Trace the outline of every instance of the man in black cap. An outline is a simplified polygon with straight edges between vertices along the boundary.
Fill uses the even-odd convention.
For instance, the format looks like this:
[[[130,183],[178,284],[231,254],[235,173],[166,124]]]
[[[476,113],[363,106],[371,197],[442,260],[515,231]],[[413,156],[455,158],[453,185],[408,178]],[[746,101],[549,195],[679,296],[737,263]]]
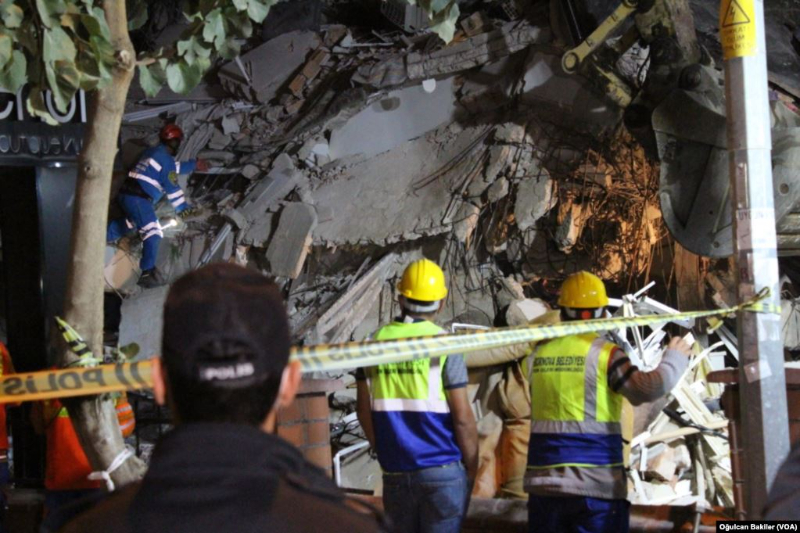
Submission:
[[[276,286],[258,273],[230,264],[214,264],[184,276],[172,286],[164,306],[163,355],[153,363],[154,394],[158,403],[170,406],[176,427],[159,442],[153,454],[148,473],[140,483],[131,484],[83,514],[65,528],[69,532],[192,532],[369,532],[381,530],[374,514],[357,512],[323,471],[309,464],[293,446],[274,435],[277,410],[291,404],[301,380],[299,362],[289,362],[290,336],[283,301]]]

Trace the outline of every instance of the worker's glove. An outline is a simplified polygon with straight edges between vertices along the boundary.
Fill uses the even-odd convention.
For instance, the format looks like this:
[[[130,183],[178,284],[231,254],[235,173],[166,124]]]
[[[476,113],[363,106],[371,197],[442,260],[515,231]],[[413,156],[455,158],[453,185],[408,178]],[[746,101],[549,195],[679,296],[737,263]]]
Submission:
[[[177,214],[183,220],[194,217],[200,213],[200,209],[196,207],[190,207]]]
[[[196,162],[196,171],[203,172],[207,171],[210,169],[210,165],[208,161],[204,159],[197,159]]]

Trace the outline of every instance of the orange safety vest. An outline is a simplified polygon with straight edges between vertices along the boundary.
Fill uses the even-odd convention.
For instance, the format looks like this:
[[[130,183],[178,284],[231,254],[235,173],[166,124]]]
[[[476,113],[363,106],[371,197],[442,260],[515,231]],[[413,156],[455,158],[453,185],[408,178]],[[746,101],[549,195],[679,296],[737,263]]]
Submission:
[[[45,486],[47,490],[71,490],[100,488],[101,482],[89,480],[88,475],[93,471],[79,441],[66,409],[57,399],[43,401],[44,415],[47,422],[46,435],[46,463]]]
[[[101,486],[100,481],[91,481],[87,478],[92,469],[79,441],[66,408],[57,400],[49,400],[44,402],[44,413],[47,423],[47,442],[45,487],[50,490],[71,490],[91,488],[97,488]],[[131,435],[135,428],[135,419],[133,410],[124,393],[116,402],[116,409],[122,436],[127,437]]]
[[[127,396],[124,392],[116,401],[116,410],[119,424],[122,435],[124,438],[133,434],[136,424],[135,417],[132,406],[127,400]]]

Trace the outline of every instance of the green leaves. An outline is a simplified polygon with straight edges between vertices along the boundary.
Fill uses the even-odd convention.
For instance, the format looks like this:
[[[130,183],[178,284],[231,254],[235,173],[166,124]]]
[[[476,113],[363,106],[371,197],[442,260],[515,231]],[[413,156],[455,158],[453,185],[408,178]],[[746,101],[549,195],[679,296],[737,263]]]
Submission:
[[[47,63],[59,60],[74,60],[76,53],[76,49],[70,36],[60,27],[56,27],[44,31],[43,48],[43,60]]]
[[[219,48],[224,44],[226,35],[226,30],[221,8],[216,8],[206,16],[202,35],[204,40],[209,43],[213,43],[215,47]]]
[[[27,110],[31,115],[40,117],[43,120],[50,125],[57,126],[58,124],[50,114],[45,104],[44,97],[44,88],[38,85],[32,87],[26,103]]]
[[[110,82],[112,69],[116,62],[109,29],[103,9],[92,0],[0,0],[0,84],[7,90],[15,91],[29,81],[33,84],[28,104],[29,108],[38,116],[47,115],[42,91],[50,90],[57,108],[64,113],[78,89],[93,90]]]
[[[423,8],[428,12],[430,23],[430,27],[444,42],[449,43],[453,38],[455,33],[456,25],[460,12],[459,7],[455,0],[406,0],[413,5],[418,5]]]
[[[177,46],[178,55],[183,58],[186,63],[190,65],[194,64],[197,58],[208,59],[211,57],[212,50],[199,39],[195,36],[189,37],[189,39],[178,41]]]
[[[94,7],[86,13],[81,15],[81,22],[90,35],[102,38],[109,42],[111,39],[110,30],[107,24],[104,11],[100,8]]]
[[[179,62],[168,65],[166,69],[167,82],[171,90],[179,94],[188,94],[201,80],[203,75],[210,64],[208,60],[198,58],[191,66],[185,62]]]
[[[237,11],[246,11],[248,18],[259,24],[262,23],[268,14],[270,8],[279,0],[233,0],[233,4]]]
[[[75,63],[77,51],[71,37],[60,27],[57,26],[44,30],[43,47],[43,53],[42,58],[44,62],[46,77],[57,107],[62,112],[66,111],[72,98],[80,85],[80,74],[77,70]]]
[[[161,63],[156,63],[149,66],[140,65],[138,68],[139,80],[141,86],[148,97],[155,97],[160,91],[166,81],[167,77],[164,67]],[[166,63],[166,59],[162,62]]]
[[[2,17],[3,24],[10,29],[20,28],[23,19],[24,13],[21,7],[15,5],[13,0],[0,0],[0,17]]]
[[[24,54],[18,50],[14,50],[10,59],[0,71],[0,87],[10,92],[15,93],[27,82],[27,60]]]
[[[12,38],[9,34],[0,31],[0,67],[4,66],[11,60],[12,56],[12,51],[13,43]]]
[[[255,22],[261,24],[269,12],[270,7],[275,4],[277,0],[270,0],[264,1],[254,0],[250,0],[247,8],[248,16]]]
[[[215,57],[231,60],[240,55],[241,43],[253,34],[253,23],[260,24],[268,14],[270,8],[278,0],[188,0],[184,6],[184,15],[190,24],[175,44],[174,49],[163,56],[160,65],[140,66],[138,70],[141,87],[149,97],[155,95],[166,82],[172,91],[182,94],[188,93],[199,83]]]
[[[148,15],[148,7],[146,2],[142,0],[134,0],[133,3],[129,2],[128,11],[128,19],[129,17],[128,27],[129,31],[134,31],[143,27],[147,21]]]
[[[59,27],[61,15],[67,11],[67,6],[64,0],[36,0],[36,5],[38,13],[43,25],[47,28]]]

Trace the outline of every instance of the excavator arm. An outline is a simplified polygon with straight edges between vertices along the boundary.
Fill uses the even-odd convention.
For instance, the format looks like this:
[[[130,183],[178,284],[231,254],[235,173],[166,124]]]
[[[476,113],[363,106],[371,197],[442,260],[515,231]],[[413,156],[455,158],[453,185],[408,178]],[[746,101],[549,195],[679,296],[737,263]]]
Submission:
[[[564,72],[584,75],[624,110],[624,121],[627,128],[661,163],[659,197],[664,220],[673,237],[685,248],[699,255],[713,257],[727,257],[733,253],[723,73],[715,67],[712,57],[698,44],[692,12],[686,0],[625,0],[587,37],[566,51],[562,58]],[[800,171],[800,117],[779,102],[772,102],[773,120],[773,176],[779,251],[780,255],[800,255],[800,191],[796,176]],[[646,77],[640,87],[632,87],[616,69],[618,59],[637,42],[649,48],[649,62],[646,66]],[[555,0],[551,5],[565,13],[575,13],[577,0]],[[632,18],[633,24],[616,40],[617,32]],[[575,17],[566,17],[568,23],[576,24]]]

